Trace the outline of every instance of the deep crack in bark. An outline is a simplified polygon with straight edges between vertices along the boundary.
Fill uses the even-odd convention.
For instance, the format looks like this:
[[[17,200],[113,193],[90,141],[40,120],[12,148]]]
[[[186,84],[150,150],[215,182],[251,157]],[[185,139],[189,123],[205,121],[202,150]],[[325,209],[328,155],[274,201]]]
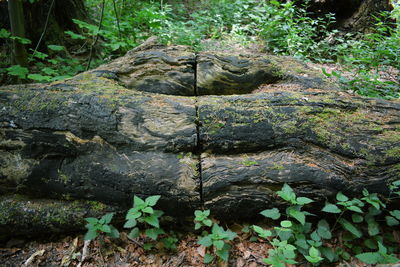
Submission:
[[[197,80],[197,55],[198,57],[197,53],[195,56],[195,60],[193,68],[194,68],[194,86],[195,104],[196,117],[195,121],[196,127],[196,136],[197,134],[196,141],[196,148],[195,153],[198,157],[198,163],[197,168],[199,175],[199,187],[200,203],[202,207],[204,206],[203,193],[202,169],[202,162],[201,155],[203,148],[202,149],[202,144],[200,138],[200,128],[199,111],[198,104],[197,106],[198,101]]]

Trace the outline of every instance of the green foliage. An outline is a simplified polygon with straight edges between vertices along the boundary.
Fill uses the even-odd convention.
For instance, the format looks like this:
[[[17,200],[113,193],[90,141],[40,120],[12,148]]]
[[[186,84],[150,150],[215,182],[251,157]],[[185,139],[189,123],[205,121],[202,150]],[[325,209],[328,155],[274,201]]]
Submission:
[[[109,236],[114,238],[118,238],[119,237],[119,233],[117,229],[111,225],[110,224],[111,221],[114,214],[112,213],[107,213],[99,219],[95,218],[85,218],[85,220],[89,223],[85,226],[88,230],[84,237],[85,240],[94,240],[100,233],[104,233]]]
[[[392,245],[395,240],[390,235],[384,234],[381,225],[377,222],[384,217],[388,227],[399,224],[400,218],[400,210],[387,210],[387,201],[400,196],[399,181],[394,181],[389,186],[391,192],[389,198],[384,201],[375,193],[370,193],[364,188],[362,198],[350,198],[341,192],[337,192],[335,204],[327,202],[321,211],[329,215],[327,219],[313,220],[314,215],[304,210],[313,200],[306,197],[298,197],[293,189],[286,183],[276,194],[288,204],[284,213],[276,208],[267,209],[260,212],[266,218],[279,222],[269,229],[256,225],[250,227],[245,226],[242,231],[248,233],[252,230],[258,237],[266,241],[272,246],[263,262],[276,267],[283,267],[287,264],[297,264],[302,258],[315,266],[325,261],[336,262],[341,258],[346,261],[350,260],[353,255],[361,261],[368,264],[386,264],[395,263],[400,261],[395,254],[399,252],[398,247]],[[144,250],[151,250],[155,245],[154,241],[159,241],[167,249],[175,249],[178,240],[174,233],[167,235],[160,225],[159,219],[164,212],[153,209],[161,197],[157,195],[148,197],[144,200],[134,195],[133,206],[126,214],[125,228],[133,228],[127,237],[132,239],[140,237],[152,240],[143,244]],[[206,248],[204,263],[208,264],[218,260],[228,262],[232,241],[237,237],[236,233],[224,228],[210,218],[210,210],[196,210],[194,214],[195,230],[203,229],[202,235],[198,237],[197,243]],[[110,223],[114,213],[109,213],[100,218],[86,218],[88,231],[85,236],[85,240],[92,240],[102,233],[114,237],[118,237],[120,233]],[[335,247],[331,247],[334,234],[340,234],[342,243]],[[336,217],[332,221],[332,215]],[[249,241],[258,240],[253,238]]]
[[[216,223],[211,221],[208,217],[210,214],[210,210],[201,211],[196,209],[195,214],[195,231],[203,227],[207,228],[211,228],[211,232],[207,231],[203,231],[202,236],[199,238],[197,243],[207,248],[207,252],[204,257],[204,263],[207,264],[213,262],[215,259],[215,254],[221,261],[228,261],[229,255],[229,251],[232,246],[228,243],[236,238],[237,234],[228,229],[224,231],[224,228],[220,226]]]
[[[140,233],[139,227],[136,224],[141,223],[152,227],[153,228],[146,229],[144,233],[148,237],[154,240],[158,239],[158,235],[166,233],[160,228],[159,222],[159,218],[162,216],[163,212],[159,210],[154,210],[153,208],[156,204],[160,197],[159,195],[147,197],[145,200],[143,200],[137,196],[134,196],[133,201],[133,207],[127,213],[126,218],[126,222],[124,225],[125,228],[133,228],[128,236],[131,238],[135,238],[139,237]]]
[[[369,264],[383,264],[398,263],[399,259],[393,254],[388,254],[387,248],[380,242],[378,240],[378,248],[379,248],[377,252],[371,252],[361,253],[355,256],[357,258],[363,262]]]
[[[14,65],[6,69],[9,75],[17,76],[18,77],[22,79],[26,78],[26,76],[29,72],[30,71],[26,68],[19,65]]]
[[[304,206],[312,202],[310,198],[297,197],[293,189],[285,183],[281,190],[276,194],[289,204],[283,214],[276,208],[268,209],[261,212],[264,217],[275,220],[280,219],[279,225],[268,230],[256,225],[252,226],[253,231],[261,238],[267,240],[273,248],[269,250],[268,258],[264,259],[265,263],[275,266],[285,266],[285,263],[294,264],[300,253],[311,264],[316,265],[325,260],[335,263],[340,257],[349,261],[352,252],[360,260],[370,264],[385,263],[391,263],[399,261],[391,251],[395,248],[389,246],[385,247],[383,243],[382,230],[377,218],[386,212],[386,221],[389,227],[399,222],[400,214],[399,210],[385,211],[386,205],[376,193],[370,193],[364,188],[362,198],[355,198],[351,199],[341,192],[337,192],[335,204],[327,202],[321,211],[330,214],[337,215],[332,227],[328,220],[322,219],[315,224],[308,222],[307,218],[313,214],[303,210]],[[335,249],[325,245],[333,236],[334,230],[343,232],[343,244],[345,248],[339,247]],[[364,247],[370,250],[379,250],[374,252],[364,252],[362,247],[358,245],[358,240],[365,236]],[[395,181],[391,186],[394,195],[398,195],[398,185]]]
[[[196,210],[194,214],[195,214],[195,220],[194,218],[195,224],[195,230],[197,230],[204,226],[211,227],[212,225],[212,221],[208,217],[210,214],[210,210],[203,210],[205,211]]]
[[[345,67],[345,71],[352,73],[351,77],[346,77],[343,73],[337,72],[328,73],[324,72],[328,77],[336,77],[338,81],[342,83],[345,88],[366,96],[373,97],[380,97],[390,99],[400,97],[400,79],[399,75],[400,65],[400,15],[400,3],[393,3],[394,9],[390,12],[382,12],[375,17],[376,22],[371,32],[356,40],[347,40],[348,44],[339,59]]]
[[[133,199],[133,207],[129,209],[126,215],[126,221],[123,228],[133,228],[128,235],[129,238],[133,239],[137,238],[141,236],[149,238],[152,242],[148,242],[143,245],[143,247],[146,251],[152,249],[154,245],[154,241],[160,240],[166,249],[176,249],[176,244],[178,240],[174,234],[168,235],[166,233],[160,226],[159,218],[164,214],[161,210],[156,210],[153,208],[157,203],[160,198],[160,195],[150,196],[144,200],[139,197],[135,195]],[[163,238],[159,239],[161,235]]]

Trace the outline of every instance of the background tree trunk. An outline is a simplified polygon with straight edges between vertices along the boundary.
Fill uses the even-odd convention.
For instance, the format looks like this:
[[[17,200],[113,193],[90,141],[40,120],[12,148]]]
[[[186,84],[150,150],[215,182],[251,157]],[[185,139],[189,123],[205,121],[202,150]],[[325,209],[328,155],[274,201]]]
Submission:
[[[84,20],[88,17],[85,9],[84,0],[64,0],[62,1],[56,1],[50,14],[49,25],[45,38],[45,42],[42,42],[41,49],[46,49],[46,44],[61,44],[65,43],[63,36],[64,31],[69,30],[79,32],[80,30],[78,26],[74,23],[72,19],[77,19]],[[23,2],[23,6],[25,22],[26,38],[31,39],[33,48],[37,44],[43,31],[46,20],[51,4],[52,0],[42,0],[32,3],[25,1]],[[0,28],[10,29],[9,19],[9,15],[7,11],[7,1],[0,1]]]
[[[24,19],[22,1],[20,0],[9,0],[8,3],[9,16],[10,20],[11,30],[12,35],[17,37],[26,38],[25,34]],[[22,43],[17,40],[13,40],[13,45],[12,62],[21,66],[27,66],[28,63],[27,58],[27,53],[25,47]]]
[[[358,32],[364,32],[376,22],[372,15],[378,15],[379,12],[392,10],[392,6],[389,0],[317,0],[311,0],[308,10],[316,14],[321,14],[334,13],[337,20],[336,27],[349,31]]]

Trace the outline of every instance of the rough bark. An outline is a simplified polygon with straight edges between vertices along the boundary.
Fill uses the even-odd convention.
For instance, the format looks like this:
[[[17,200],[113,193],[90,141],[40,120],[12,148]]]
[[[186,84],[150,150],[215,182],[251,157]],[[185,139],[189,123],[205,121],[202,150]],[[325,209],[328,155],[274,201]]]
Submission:
[[[182,47],[159,48],[148,51],[135,51],[109,64],[57,83],[0,87],[0,193],[10,199],[16,194],[32,197],[31,203],[37,203],[34,198],[66,201],[96,201],[125,210],[130,206],[133,195],[145,196],[158,194],[162,196],[158,207],[167,213],[181,218],[202,207],[210,208],[214,214],[222,218],[250,218],[269,206],[282,204],[274,194],[287,181],[299,194],[323,201],[339,191],[357,195],[365,186],[370,192],[388,193],[387,183],[400,178],[400,102],[360,97],[343,92],[321,78],[317,72],[290,58],[261,55],[238,56],[202,53],[197,55]],[[24,228],[10,219],[0,223],[11,229]],[[3,201],[4,210],[11,202]],[[192,96],[166,95],[179,93]],[[242,85],[242,81],[255,81]],[[267,84],[260,84],[265,77]],[[215,94],[198,96],[194,94]]]

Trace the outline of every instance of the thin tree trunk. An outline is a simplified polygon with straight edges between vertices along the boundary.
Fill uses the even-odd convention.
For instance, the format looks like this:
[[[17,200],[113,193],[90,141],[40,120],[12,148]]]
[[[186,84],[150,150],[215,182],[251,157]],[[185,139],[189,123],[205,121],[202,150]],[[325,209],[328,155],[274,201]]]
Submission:
[[[25,33],[24,22],[22,2],[21,0],[9,0],[8,5],[10,21],[12,35],[18,37],[25,38]],[[23,66],[27,66],[27,53],[25,48],[23,44],[22,44],[17,40],[13,40],[13,47],[12,62],[19,65]]]

